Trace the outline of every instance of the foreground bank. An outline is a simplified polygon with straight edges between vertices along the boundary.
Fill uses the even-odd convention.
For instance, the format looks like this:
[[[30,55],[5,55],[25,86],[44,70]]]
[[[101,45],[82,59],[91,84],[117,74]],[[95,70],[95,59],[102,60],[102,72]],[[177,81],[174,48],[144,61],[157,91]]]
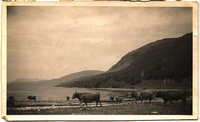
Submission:
[[[192,102],[191,100],[187,100],[187,104],[186,106],[182,106],[182,102],[180,101],[174,102],[174,104],[167,103],[165,106],[162,101],[158,102],[151,102],[153,103],[144,102],[142,105],[139,101],[136,105],[131,102],[125,102],[121,104],[120,105],[115,103],[113,104],[103,104],[103,107],[97,106],[99,107],[96,107],[92,104],[90,104],[88,108],[85,108],[85,106],[81,107],[74,106],[68,107],[70,106],[47,106],[46,109],[41,107],[36,107],[36,109],[25,107],[28,109],[15,109],[17,108],[9,109],[7,111],[7,115],[192,115]]]

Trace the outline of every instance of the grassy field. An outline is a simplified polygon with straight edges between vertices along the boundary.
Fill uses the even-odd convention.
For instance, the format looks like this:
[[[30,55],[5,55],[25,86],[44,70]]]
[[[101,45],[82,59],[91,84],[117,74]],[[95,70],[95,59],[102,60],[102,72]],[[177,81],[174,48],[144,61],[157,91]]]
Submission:
[[[40,105],[34,106],[26,106],[28,107],[22,106],[18,106],[11,108],[7,109],[7,115],[192,115],[192,102],[191,100],[187,100],[187,104],[186,106],[182,106],[182,101],[178,101],[171,105],[171,103],[170,102],[165,104],[164,106],[163,101],[155,101],[151,103],[145,102],[142,105],[140,101],[135,104],[131,101],[124,101],[120,104],[115,103],[117,102],[108,103],[102,102],[103,107],[97,106],[96,108],[94,103],[90,103],[87,108],[83,105],[84,106],[78,108],[77,105],[79,103],[68,106],[67,105],[53,106],[44,106]]]

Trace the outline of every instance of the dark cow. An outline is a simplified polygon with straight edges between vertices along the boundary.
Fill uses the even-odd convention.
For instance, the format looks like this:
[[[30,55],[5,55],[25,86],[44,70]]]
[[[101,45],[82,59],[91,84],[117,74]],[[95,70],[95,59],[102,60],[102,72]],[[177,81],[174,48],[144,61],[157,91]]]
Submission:
[[[153,99],[156,100],[153,94],[151,94],[153,93],[149,91],[137,92],[135,91],[128,94],[129,99],[130,98],[134,98],[136,103],[138,100],[141,100],[142,105],[143,104],[143,100],[149,100],[149,104]]]
[[[16,101],[14,97],[12,96],[11,96],[7,99],[11,100]]]
[[[10,96],[7,100],[7,105],[8,107],[12,107],[15,106],[14,102],[17,102],[13,96]]]
[[[184,91],[158,91],[156,97],[158,98],[162,98],[164,100],[164,104],[166,104],[167,100],[168,101],[172,102],[170,103],[173,104],[172,100],[179,101],[177,100],[182,100],[184,106],[185,104],[186,106],[186,92]]]
[[[66,98],[68,102],[70,99],[70,97],[68,96]]]
[[[118,97],[117,96],[116,100],[119,105],[122,101],[122,98]]]
[[[78,108],[81,103],[85,103],[86,105],[86,109],[87,107],[87,103],[90,103],[96,101],[96,106],[97,106],[99,102],[101,107],[102,106],[100,100],[100,93],[98,92],[95,94],[85,93],[81,93],[75,92],[72,97],[72,99],[78,98],[80,102],[78,106]]]
[[[114,100],[114,96],[110,96],[110,100],[113,101]]]
[[[28,96],[27,99],[31,100],[29,101],[34,100],[36,103],[36,96]]]

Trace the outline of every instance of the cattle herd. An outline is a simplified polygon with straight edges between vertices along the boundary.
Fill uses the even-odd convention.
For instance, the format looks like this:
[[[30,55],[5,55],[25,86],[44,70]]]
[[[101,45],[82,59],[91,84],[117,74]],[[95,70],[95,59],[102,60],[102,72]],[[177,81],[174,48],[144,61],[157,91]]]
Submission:
[[[172,105],[173,103],[173,101],[182,100],[184,106],[185,104],[186,106],[186,91],[157,91],[155,95],[151,92],[149,91],[145,91],[139,92],[137,91],[127,92],[127,97],[116,97],[114,100],[114,96],[110,96],[110,101],[115,101],[119,104],[121,103],[124,98],[131,99],[135,101],[136,104],[138,102],[136,101],[141,101],[142,105],[143,104],[143,100],[149,100],[149,102],[150,104],[152,100],[157,100],[154,98],[162,98],[164,102],[165,105],[167,101],[170,101]],[[102,107],[100,99],[100,93],[98,92],[94,94],[88,93],[80,93],[76,91],[72,96],[72,100],[73,99],[77,98],[80,102],[78,105],[78,107],[82,104],[80,103],[85,103],[85,104],[87,108],[87,103],[96,102],[96,107],[98,104]],[[7,105],[8,107],[12,107],[16,105],[13,103],[17,102],[13,96],[10,96],[7,100]],[[27,99],[29,99],[31,103],[31,99],[32,100],[36,102],[36,96],[28,96]],[[70,99],[69,95],[68,97],[67,95],[66,100],[69,101]]]

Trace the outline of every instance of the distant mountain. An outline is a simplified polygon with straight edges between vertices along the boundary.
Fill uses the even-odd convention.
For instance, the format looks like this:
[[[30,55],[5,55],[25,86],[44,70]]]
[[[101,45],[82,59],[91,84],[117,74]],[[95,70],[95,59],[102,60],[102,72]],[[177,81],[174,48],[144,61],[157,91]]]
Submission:
[[[18,83],[22,84],[20,83],[27,84],[35,84],[33,83],[44,85],[48,85],[55,86],[61,83],[70,81],[74,79],[80,79],[78,78],[88,77],[101,74],[102,73],[104,73],[104,71],[92,70],[86,70],[84,71],[79,72],[75,73],[74,73],[64,76],[63,77],[49,80],[42,80],[38,81],[37,79],[26,79],[24,78],[18,79],[10,83],[7,84],[14,84]]]
[[[70,74],[62,77],[60,78],[49,80],[43,81],[43,83],[45,82],[46,84],[54,86],[64,82],[69,82],[73,80],[74,79],[78,79],[86,77],[89,77],[97,75],[104,73],[104,71],[94,70],[86,70],[79,72]]]
[[[180,82],[184,79],[189,79],[187,80],[192,81],[192,33],[190,33],[178,38],[168,38],[156,41],[148,44],[127,54],[118,62],[114,65],[106,72],[102,74],[96,76],[83,79],[79,80],[78,79],[73,82],[67,83],[62,83],[61,87],[62,86],[69,87],[90,87],[88,88],[96,87],[94,88],[103,87],[124,87],[137,84],[143,80],[158,79],[163,79],[165,78],[174,80],[176,82]]]
[[[16,80],[12,82],[37,82],[39,80],[35,79],[31,79],[23,78],[18,78],[20,79],[16,79]]]

